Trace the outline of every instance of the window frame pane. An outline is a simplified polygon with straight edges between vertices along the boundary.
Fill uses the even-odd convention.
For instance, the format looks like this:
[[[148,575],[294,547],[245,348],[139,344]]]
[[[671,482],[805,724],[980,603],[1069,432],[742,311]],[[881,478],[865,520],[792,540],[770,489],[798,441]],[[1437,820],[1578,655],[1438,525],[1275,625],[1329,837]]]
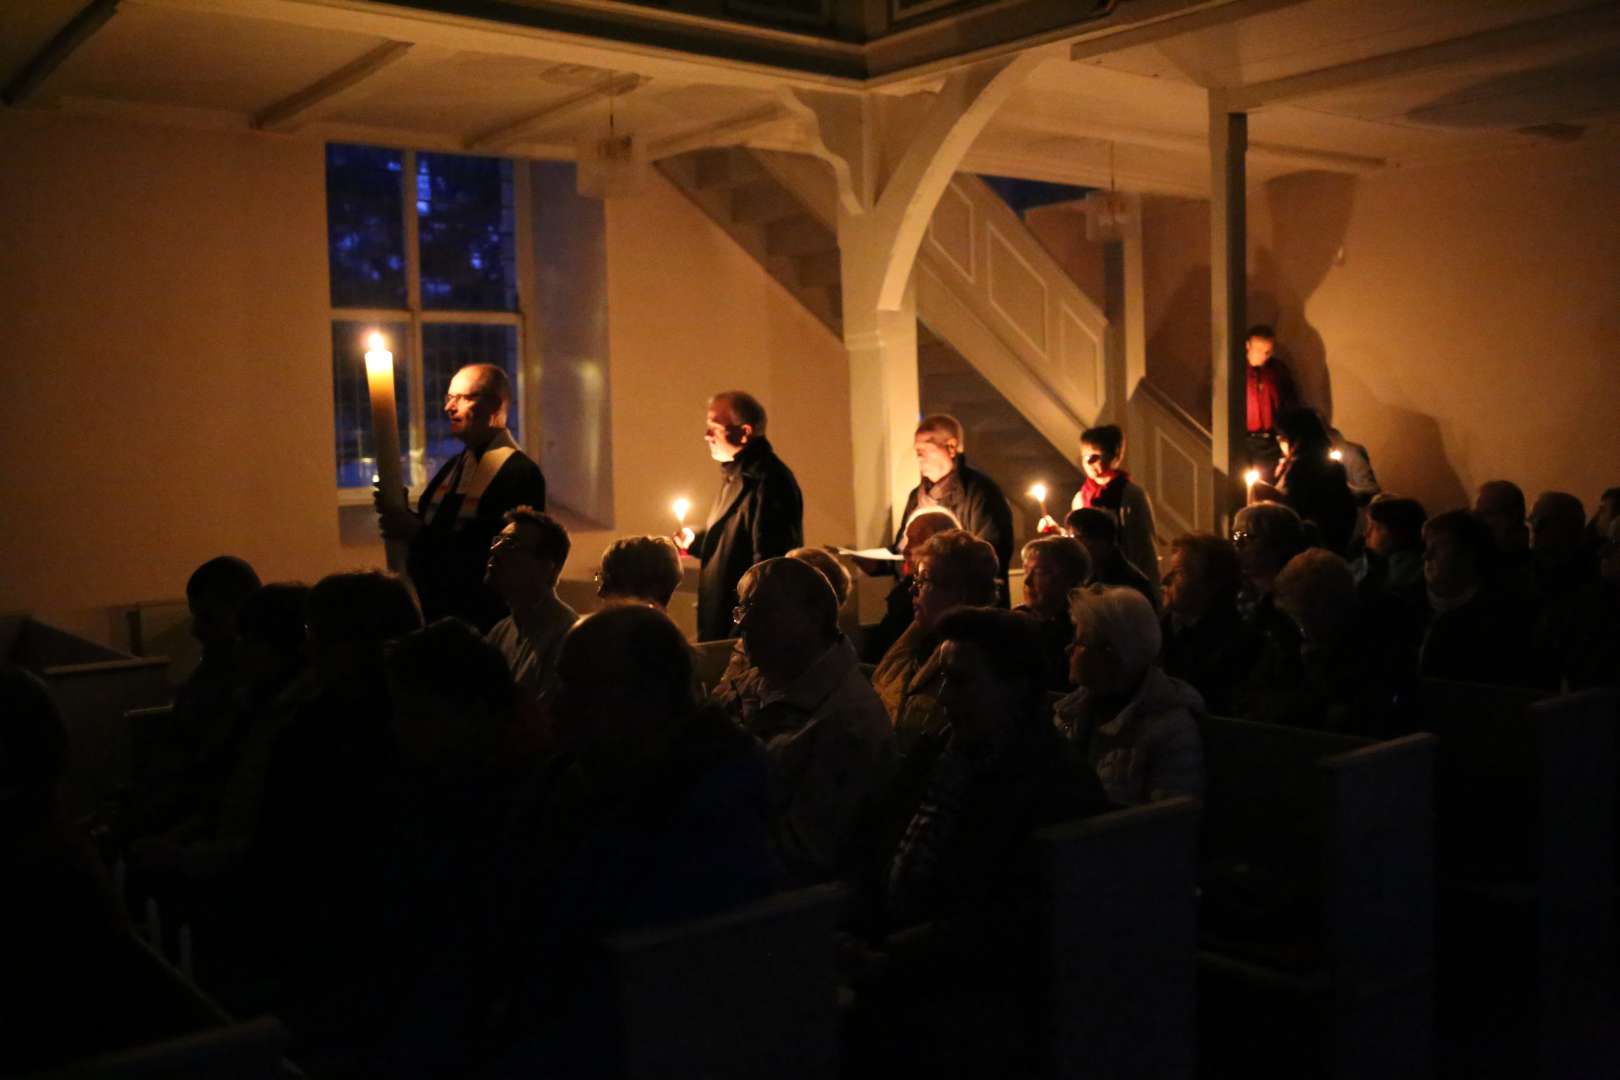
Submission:
[[[430,477],[426,468],[427,409],[440,407],[439,403],[426,401],[423,355],[423,327],[427,324],[454,323],[511,326],[516,329],[516,378],[509,413],[521,418],[519,427],[529,445],[535,445],[534,424],[528,408],[529,340],[526,309],[529,221],[527,172],[517,160],[512,163],[514,202],[514,233],[516,248],[516,311],[474,311],[450,309],[424,309],[420,301],[421,261],[419,222],[414,190],[417,172],[417,150],[405,149],[400,174],[402,211],[404,218],[407,307],[403,309],[329,307],[329,322],[406,323],[410,337],[406,351],[409,369],[407,392],[410,420],[409,473],[407,480],[413,502],[420,495]],[[336,487],[339,505],[370,505],[371,493],[369,487]]]

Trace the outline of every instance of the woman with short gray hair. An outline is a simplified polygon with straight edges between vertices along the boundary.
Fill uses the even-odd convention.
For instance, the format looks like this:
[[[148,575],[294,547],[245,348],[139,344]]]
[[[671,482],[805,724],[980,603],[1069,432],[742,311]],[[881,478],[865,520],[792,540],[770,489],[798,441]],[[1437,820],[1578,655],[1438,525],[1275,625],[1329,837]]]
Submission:
[[[1149,601],[1133,588],[1095,586],[1074,590],[1070,598],[1075,635],[1070,651],[1070,681],[1077,689],[1056,703],[1054,720],[1058,727],[1087,756],[1112,803],[1138,805],[1180,795],[1200,795],[1203,789],[1202,752],[1196,717],[1203,712],[1203,699],[1193,687],[1165,673],[1155,662],[1162,642],[1159,622]]]

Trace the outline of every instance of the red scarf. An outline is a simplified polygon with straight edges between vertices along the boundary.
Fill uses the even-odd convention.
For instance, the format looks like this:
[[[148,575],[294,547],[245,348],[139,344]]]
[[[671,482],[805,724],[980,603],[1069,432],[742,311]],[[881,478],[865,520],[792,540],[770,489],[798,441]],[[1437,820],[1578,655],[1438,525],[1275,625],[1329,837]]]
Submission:
[[[1118,512],[1124,489],[1129,480],[1129,473],[1124,470],[1116,470],[1100,485],[1088,475],[1080,493],[1082,508],[1097,506]]]

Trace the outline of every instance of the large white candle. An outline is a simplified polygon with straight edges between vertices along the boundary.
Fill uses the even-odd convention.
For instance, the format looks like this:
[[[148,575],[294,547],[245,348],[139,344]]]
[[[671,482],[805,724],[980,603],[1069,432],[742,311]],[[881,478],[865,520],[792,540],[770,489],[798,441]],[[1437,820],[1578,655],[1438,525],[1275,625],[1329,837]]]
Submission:
[[[406,510],[400,459],[400,448],[396,409],[393,357],[380,333],[373,332],[368,338],[365,358],[373,424],[373,441],[376,454],[380,501],[383,508]],[[387,541],[387,562],[391,570],[402,573],[405,568],[406,545],[403,541]]]

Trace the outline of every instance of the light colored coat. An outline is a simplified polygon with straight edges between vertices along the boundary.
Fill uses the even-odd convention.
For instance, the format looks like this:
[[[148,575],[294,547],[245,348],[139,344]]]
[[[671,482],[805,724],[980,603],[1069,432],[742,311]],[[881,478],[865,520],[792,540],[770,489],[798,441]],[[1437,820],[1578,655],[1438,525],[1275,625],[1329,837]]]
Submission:
[[[1154,665],[1129,703],[1113,719],[1096,726],[1089,715],[1090,692],[1083,687],[1056,702],[1054,723],[1089,759],[1110,801],[1125,805],[1140,805],[1179,795],[1201,796],[1204,785],[1202,750],[1196,717],[1203,712],[1203,701],[1197,690]]]

